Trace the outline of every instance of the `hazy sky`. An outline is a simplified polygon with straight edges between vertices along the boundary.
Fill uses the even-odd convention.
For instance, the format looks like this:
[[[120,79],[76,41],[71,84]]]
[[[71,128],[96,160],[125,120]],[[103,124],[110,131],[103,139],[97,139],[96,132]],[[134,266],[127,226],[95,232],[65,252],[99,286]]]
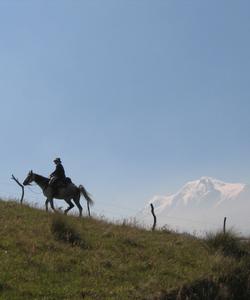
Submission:
[[[42,0],[38,1],[0,0],[0,97],[1,105],[0,134],[1,140],[0,195],[19,198],[19,188],[9,180],[12,173],[22,181],[30,169],[46,176],[54,170],[53,159],[57,156],[61,157],[67,173],[75,183],[82,184],[93,194],[96,204],[94,209],[96,213],[117,217],[134,213],[156,194],[168,194],[176,191],[187,181],[204,176],[211,176],[225,181],[250,183],[250,140],[249,136],[250,122],[250,5],[250,1],[211,0],[207,1],[133,0],[73,0]],[[27,189],[26,196],[30,201],[44,201],[42,196]],[[36,193],[40,190],[34,187]]]

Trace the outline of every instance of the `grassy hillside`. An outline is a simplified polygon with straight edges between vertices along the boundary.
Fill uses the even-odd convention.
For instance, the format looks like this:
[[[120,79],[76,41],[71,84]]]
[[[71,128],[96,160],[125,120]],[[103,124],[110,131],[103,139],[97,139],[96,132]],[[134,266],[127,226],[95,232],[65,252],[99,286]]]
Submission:
[[[161,231],[151,232],[127,225],[115,225],[99,220],[88,218],[79,218],[49,213],[13,202],[0,201],[0,299],[170,299],[202,299],[198,296],[202,293],[204,299],[215,299],[213,294],[221,294],[222,299],[237,299],[236,288],[243,289],[248,293],[246,286],[249,274],[243,270],[248,270],[248,256],[241,252],[223,254],[223,250],[210,236],[209,241],[199,240],[191,236]],[[232,298],[226,298],[230,294]]]

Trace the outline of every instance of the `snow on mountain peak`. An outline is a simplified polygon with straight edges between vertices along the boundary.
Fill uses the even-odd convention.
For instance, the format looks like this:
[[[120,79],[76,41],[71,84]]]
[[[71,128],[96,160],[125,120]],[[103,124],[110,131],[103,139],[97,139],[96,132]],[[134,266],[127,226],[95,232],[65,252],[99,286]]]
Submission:
[[[182,203],[186,206],[192,203],[198,204],[204,202],[212,201],[211,205],[218,205],[222,202],[227,199],[231,199],[237,197],[243,190],[246,184],[238,183],[228,183],[209,177],[204,176],[199,179],[194,181],[187,182],[176,194],[169,196],[156,196],[151,200],[155,205],[157,207],[163,209],[163,208],[172,206],[175,202],[176,205]]]
[[[218,226],[221,226],[221,220],[226,215],[231,217],[233,225],[241,226],[243,224],[249,224],[249,218],[248,213],[250,206],[250,185],[239,183],[229,183],[209,177],[204,176],[196,180],[187,182],[177,193],[166,196],[162,196],[158,195],[153,197],[149,203],[153,203],[155,208],[155,212],[157,216],[157,222],[158,226],[171,225],[184,230],[207,230],[216,223],[218,222]],[[151,225],[152,217],[149,204],[148,204],[136,218]],[[196,219],[198,223],[195,225]]]
[[[223,200],[227,198],[231,198],[235,197],[242,192],[245,186],[245,184],[239,183],[226,183],[222,181],[209,177],[202,176],[199,180],[193,181],[191,181],[184,185],[184,186],[180,191],[179,193],[182,197],[185,204],[191,199],[193,199],[199,197],[203,197],[210,193],[215,192],[221,193],[220,194],[221,200]]]

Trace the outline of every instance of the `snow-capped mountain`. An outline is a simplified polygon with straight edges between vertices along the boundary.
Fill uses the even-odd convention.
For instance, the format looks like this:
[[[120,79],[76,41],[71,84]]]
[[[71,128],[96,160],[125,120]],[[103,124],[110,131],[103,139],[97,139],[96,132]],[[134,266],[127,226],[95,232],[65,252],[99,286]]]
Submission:
[[[242,232],[250,232],[250,189],[248,185],[240,183],[228,183],[209,177],[202,177],[198,180],[187,182],[176,194],[168,196],[154,196],[140,213],[136,217],[138,221],[147,225],[152,224],[152,217],[150,207],[151,202],[154,206],[157,219],[157,224],[161,227],[167,225],[180,230],[201,232],[204,231],[210,231],[220,227],[225,216],[227,217],[229,226],[234,228]]]

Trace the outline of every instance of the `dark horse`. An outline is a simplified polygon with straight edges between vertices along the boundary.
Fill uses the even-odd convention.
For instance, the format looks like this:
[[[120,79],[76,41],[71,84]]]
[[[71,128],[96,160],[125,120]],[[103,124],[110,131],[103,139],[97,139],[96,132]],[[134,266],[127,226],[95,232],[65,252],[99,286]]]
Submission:
[[[33,173],[33,171],[30,171],[27,176],[23,183],[23,185],[28,185],[33,181],[42,189],[43,193],[47,199],[46,200],[45,204],[46,208],[46,211],[48,211],[48,204],[50,201],[51,208],[55,211],[54,205],[53,202],[53,198],[58,199],[62,199],[64,200],[68,203],[69,207],[63,211],[66,215],[68,211],[74,207],[74,205],[71,200],[73,200],[79,210],[79,216],[82,216],[82,207],[80,204],[80,198],[82,194],[85,198],[88,204],[92,205],[94,203],[92,199],[90,197],[88,193],[82,185],[79,185],[79,187],[72,183],[68,183],[66,186],[60,187],[59,187],[57,192],[54,196],[51,186],[49,186],[49,179],[40,175]]]

